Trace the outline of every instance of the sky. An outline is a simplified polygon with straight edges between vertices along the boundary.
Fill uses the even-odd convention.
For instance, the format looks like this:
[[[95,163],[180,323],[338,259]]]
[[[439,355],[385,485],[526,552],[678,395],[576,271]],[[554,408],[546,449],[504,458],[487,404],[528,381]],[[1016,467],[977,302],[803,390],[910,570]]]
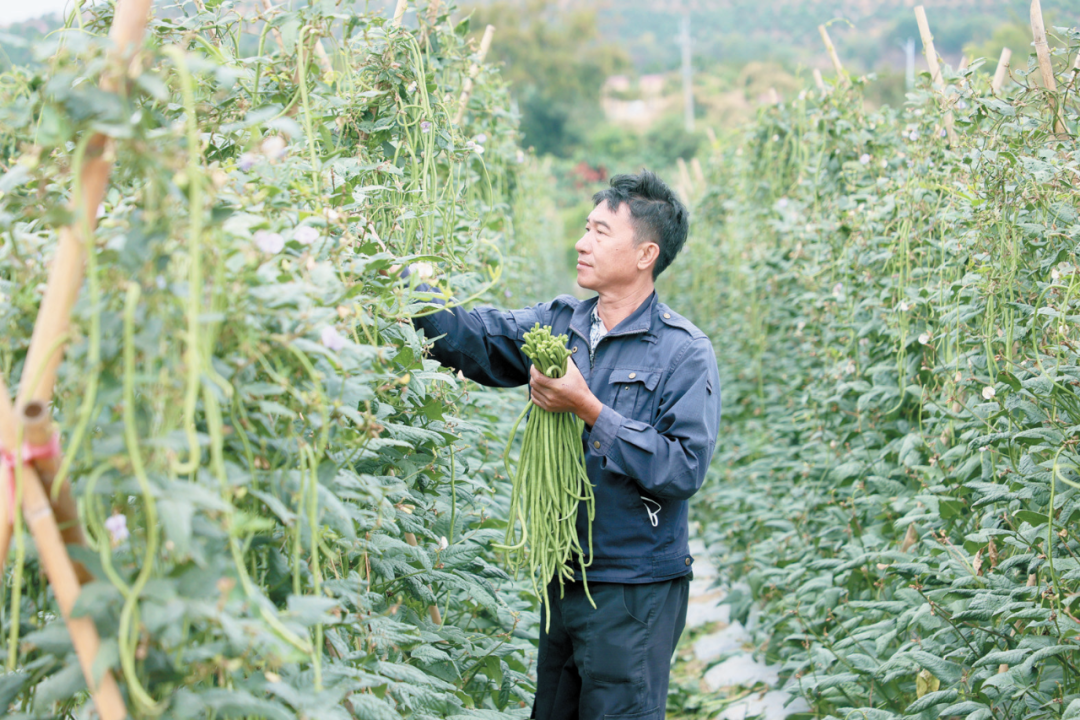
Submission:
[[[9,24],[34,18],[47,14],[61,11],[73,4],[74,0],[0,0],[0,26],[4,26]]]

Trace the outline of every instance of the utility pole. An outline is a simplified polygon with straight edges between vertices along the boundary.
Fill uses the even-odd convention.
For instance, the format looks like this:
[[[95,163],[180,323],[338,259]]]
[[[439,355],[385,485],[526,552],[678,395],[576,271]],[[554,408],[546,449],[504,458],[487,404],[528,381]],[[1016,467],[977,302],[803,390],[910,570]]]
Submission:
[[[692,84],[693,74],[691,63],[690,11],[685,5],[682,12],[680,41],[682,54],[682,77],[684,101],[684,122],[685,130],[689,133],[694,132],[694,109]]]

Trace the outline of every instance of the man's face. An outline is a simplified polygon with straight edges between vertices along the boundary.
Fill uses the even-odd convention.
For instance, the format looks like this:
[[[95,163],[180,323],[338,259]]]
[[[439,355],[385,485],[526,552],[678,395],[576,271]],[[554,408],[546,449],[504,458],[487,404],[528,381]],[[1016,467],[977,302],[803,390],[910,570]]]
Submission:
[[[655,243],[645,242],[635,245],[635,237],[628,203],[622,203],[616,212],[612,211],[606,201],[601,201],[588,216],[585,235],[574,245],[578,253],[577,282],[583,288],[600,292],[616,290],[621,287],[633,285],[640,279],[643,272],[651,273],[658,247]]]

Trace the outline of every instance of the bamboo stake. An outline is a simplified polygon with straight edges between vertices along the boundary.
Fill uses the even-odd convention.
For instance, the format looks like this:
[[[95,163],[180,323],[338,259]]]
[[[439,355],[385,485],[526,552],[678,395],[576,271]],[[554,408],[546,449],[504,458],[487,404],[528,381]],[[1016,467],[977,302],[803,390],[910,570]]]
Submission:
[[[1052,107],[1057,104],[1052,96],[1057,90],[1042,13],[1040,0],[1032,0],[1030,11],[1030,18],[1036,52],[1044,87],[1051,96]],[[1055,132],[1062,135],[1066,132],[1064,123],[1061,118],[1060,109],[1055,107]]]
[[[819,91],[824,92],[826,91],[826,86],[823,79],[822,74],[818,68],[814,68],[812,72],[815,84]]]
[[[433,26],[437,21],[439,11],[441,3],[440,0],[430,0],[427,13],[427,18],[428,24]]]
[[[408,6],[408,0],[398,0],[393,17],[392,24],[395,28],[399,28],[402,26],[403,18]]]
[[[474,79],[478,73],[490,47],[495,29],[494,25],[488,25],[482,38],[476,60],[470,68],[469,74],[466,78],[459,102],[459,107],[454,119],[454,124],[460,125],[464,117],[474,84]]]
[[[927,61],[931,74],[933,86],[939,90],[943,90],[944,85],[940,66],[924,7],[919,4],[914,10],[924,48]],[[944,124],[950,144],[954,145],[958,142],[954,128],[953,115],[951,109],[946,111],[944,118]],[[943,97],[943,101],[947,106],[947,101]]]
[[[68,545],[85,546],[86,542],[79,519],[77,506],[68,483],[63,483],[53,508],[64,542]],[[53,439],[55,430],[52,426],[48,407],[40,401],[31,401],[23,408],[22,419],[24,426],[24,436],[29,446],[47,446]],[[60,459],[57,455],[32,460],[44,490],[49,491],[60,464]],[[74,568],[81,585],[93,581],[93,575],[80,563],[74,562]]]
[[[998,64],[991,83],[992,94],[996,95],[999,93],[1004,83],[1005,78],[1008,71],[1012,53],[1010,49],[1006,47],[1002,49]]]
[[[825,26],[819,24],[818,29],[834,67],[841,81],[845,86],[851,82],[845,73],[841,62],[831,39]]]
[[[63,617],[98,714],[104,720],[124,720],[127,714],[122,695],[111,671],[106,670],[98,684],[95,680],[92,670],[100,648],[100,640],[92,618],[87,616],[72,619],[71,614],[81,591],[79,578],[67,552],[64,539],[59,532],[49,499],[33,466],[27,463],[21,469],[23,493],[23,515],[37,548],[41,563]],[[0,381],[0,446],[13,449],[17,444],[17,426],[6,388]],[[3,526],[10,537],[10,524],[5,522]],[[123,0],[121,7],[132,4],[130,0]],[[6,503],[7,491],[4,487],[3,495]]]
[[[697,157],[691,158],[690,166],[695,182],[701,187],[706,187],[707,185],[706,180],[701,163]]]

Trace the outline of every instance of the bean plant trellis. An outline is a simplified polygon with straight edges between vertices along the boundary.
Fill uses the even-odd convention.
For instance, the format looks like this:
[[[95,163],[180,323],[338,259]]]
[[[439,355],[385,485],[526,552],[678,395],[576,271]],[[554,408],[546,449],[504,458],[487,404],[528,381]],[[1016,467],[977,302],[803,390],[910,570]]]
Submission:
[[[762,610],[755,640],[763,659],[778,664],[785,689],[808,700],[814,717],[871,720],[951,717],[990,720],[1080,717],[1080,455],[1076,439],[1080,425],[1080,317],[1078,89],[1080,30],[1051,27],[1044,45],[1036,27],[1036,51],[1024,67],[1018,47],[992,87],[980,60],[966,69],[927,76],[902,109],[867,110],[861,92],[866,79],[828,84],[765,110],[745,133],[715,147],[711,188],[699,205],[693,261],[675,265],[668,294],[716,339],[725,382],[726,428],[700,514],[703,535],[736,588],[729,597],[734,617],[744,621],[755,604]],[[673,702],[712,718],[727,702],[687,688]]]
[[[467,20],[452,24],[449,4],[436,2],[386,17],[328,1],[288,9],[221,2],[157,4],[135,54],[118,63],[106,30],[133,0],[84,8],[37,50],[41,66],[13,70],[0,79],[0,377],[19,389],[35,382],[27,345],[61,226],[79,229],[87,266],[68,331],[43,350],[63,354],[51,408],[64,444],[52,488],[71,487],[86,545],[67,547],[86,579],[71,614],[101,637],[90,678],[114,676],[132,717],[422,718],[519,716],[530,699],[526,630],[536,622],[532,596],[498,569],[491,543],[503,537],[505,509],[493,494],[502,449],[502,402],[475,390],[466,415],[460,381],[428,360],[408,317],[431,310],[409,289],[423,278],[461,299],[480,297],[499,279],[502,250],[522,245],[513,219],[537,180],[516,145],[516,124],[503,82],[477,55]],[[0,606],[7,673],[0,676],[0,709],[14,717],[86,717],[92,704],[53,590],[38,571],[49,561],[16,525]],[[114,168],[91,234],[81,169],[99,160]],[[18,464],[17,493],[31,490],[29,466]],[[402,282],[396,269],[409,262],[418,270]]]

